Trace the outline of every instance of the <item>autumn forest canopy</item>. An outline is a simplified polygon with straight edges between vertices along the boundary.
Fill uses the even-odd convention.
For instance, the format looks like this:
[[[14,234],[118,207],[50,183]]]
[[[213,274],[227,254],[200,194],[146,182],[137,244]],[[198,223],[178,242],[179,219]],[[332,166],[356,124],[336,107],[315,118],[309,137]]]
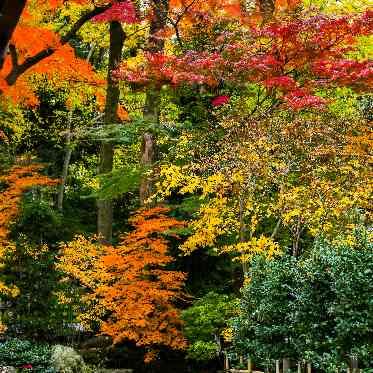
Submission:
[[[8,372],[89,373],[126,368],[138,372],[240,372],[373,372],[373,258],[372,229],[373,9],[367,0],[4,0],[0,2],[0,370]]]

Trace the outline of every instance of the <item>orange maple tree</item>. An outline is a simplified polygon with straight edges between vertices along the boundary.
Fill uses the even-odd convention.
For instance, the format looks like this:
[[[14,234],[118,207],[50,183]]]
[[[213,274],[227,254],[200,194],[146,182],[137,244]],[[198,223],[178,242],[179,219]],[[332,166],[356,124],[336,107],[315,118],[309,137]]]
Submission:
[[[25,191],[34,186],[49,186],[56,185],[59,181],[40,174],[40,170],[44,167],[38,163],[26,166],[14,166],[7,175],[0,177],[0,269],[4,265],[3,261],[5,257],[15,250],[15,245],[8,240],[9,232],[9,227],[19,213],[19,205]],[[11,297],[15,297],[19,295],[19,289],[13,285],[5,284],[0,275],[0,294],[6,295]],[[0,319],[0,332],[4,328]]]
[[[68,44],[84,24],[96,15],[100,14],[110,7],[110,2],[106,1],[92,8],[90,1],[72,1],[82,5],[82,14],[76,23],[71,25],[70,30],[65,34],[61,36],[52,29],[51,22],[39,23],[40,14],[52,14],[68,2],[49,0],[51,1],[39,1],[41,5],[34,1],[28,1],[17,26],[9,43],[9,53],[5,58],[0,74],[0,90],[3,99],[8,98],[14,103],[29,106],[34,106],[38,104],[38,100],[35,94],[35,77],[54,79],[53,83],[58,86],[67,82],[73,84],[77,82],[97,86],[104,86],[104,81],[94,71],[91,65],[86,61],[77,57],[73,47]]]
[[[58,184],[59,181],[40,174],[40,170],[44,167],[38,163],[26,166],[19,166],[17,165],[12,168],[7,175],[0,177],[0,183],[5,185],[5,189],[0,192],[0,244],[5,241],[9,233],[9,225],[16,217],[19,211],[19,206],[23,193],[33,186],[52,186]]]
[[[186,342],[181,331],[182,323],[179,316],[179,311],[175,306],[175,300],[182,298],[182,289],[186,275],[179,271],[170,270],[166,267],[174,261],[173,257],[168,254],[168,241],[164,234],[177,236],[172,230],[183,227],[185,223],[166,215],[169,210],[163,207],[156,207],[149,210],[140,210],[130,221],[135,229],[124,236],[118,246],[102,245],[97,242],[97,238],[86,239],[78,236],[75,241],[65,244],[62,249],[62,254],[59,267],[72,278],[79,280],[89,293],[84,300],[96,309],[90,316],[106,313],[106,317],[102,317],[101,332],[112,337],[114,343],[129,341],[135,342],[137,346],[141,346],[149,348],[144,361],[149,361],[153,358],[157,347],[164,346],[174,349],[182,349],[186,347]]]

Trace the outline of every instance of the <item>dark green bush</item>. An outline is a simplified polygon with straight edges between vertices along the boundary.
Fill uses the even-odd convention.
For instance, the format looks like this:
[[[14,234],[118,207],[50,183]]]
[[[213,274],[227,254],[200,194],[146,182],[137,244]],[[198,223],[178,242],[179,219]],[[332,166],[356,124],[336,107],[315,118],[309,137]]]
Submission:
[[[9,307],[4,310],[2,317],[3,321],[7,326],[7,335],[13,337],[21,337],[27,339],[38,339],[51,340],[73,332],[64,326],[75,321],[69,306],[58,302],[57,292],[62,290],[64,284],[60,282],[61,275],[55,268],[56,251],[47,246],[30,244],[21,237],[16,244],[16,249],[8,254],[4,260],[4,266],[2,270],[3,279],[5,283],[17,286],[20,293],[15,299],[2,294],[0,300],[9,302]]]
[[[188,357],[195,360],[203,361],[207,361],[216,357],[219,351],[220,337],[222,331],[227,325],[228,319],[234,315],[234,300],[231,296],[227,295],[211,292],[206,295],[194,303],[194,305],[183,312],[182,317],[185,323],[184,331],[185,335],[190,343],[188,350]]]
[[[285,357],[294,357],[298,354],[295,342],[295,337],[291,318],[292,314],[293,304],[296,300],[294,291],[296,283],[296,260],[288,255],[276,260],[267,261],[263,256],[255,258],[251,270],[251,280],[248,286],[244,287],[242,291],[242,298],[240,304],[240,315],[233,320],[234,336],[235,347],[244,355],[249,355],[258,362],[265,363],[270,360]]]
[[[53,209],[50,203],[49,197],[44,199],[44,196],[38,194],[35,198],[30,191],[23,200],[19,216],[16,223],[12,226],[12,234],[15,240],[21,234],[25,236],[30,240],[36,243],[50,243],[55,244],[63,239],[64,228],[62,224],[61,215]]]
[[[267,261],[262,258],[255,258],[251,270],[251,282],[243,289],[240,307],[240,316],[232,320],[235,335],[234,344],[236,349],[245,354],[249,354],[261,362],[287,357],[299,360],[305,359],[312,362],[314,366],[322,371],[329,372],[345,367],[352,356],[356,356],[362,369],[373,367],[373,247],[365,231],[356,234],[357,243],[353,249],[345,244],[333,244],[321,239],[317,241],[309,257],[297,260],[288,256],[275,260]]]

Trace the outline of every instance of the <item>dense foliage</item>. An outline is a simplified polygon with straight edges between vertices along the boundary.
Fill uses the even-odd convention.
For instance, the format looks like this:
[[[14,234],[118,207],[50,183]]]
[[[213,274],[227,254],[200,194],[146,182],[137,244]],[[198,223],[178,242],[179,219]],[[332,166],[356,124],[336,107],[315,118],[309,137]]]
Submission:
[[[30,341],[15,339],[11,339],[3,343],[0,344],[0,363],[4,366],[12,366],[26,369],[32,367],[32,370],[36,372],[53,373],[57,371],[52,367],[50,361],[52,350],[51,346],[44,344],[36,344]]]
[[[370,370],[372,366],[372,256],[371,237],[372,215],[371,135],[373,70],[372,53],[373,12],[368,0],[94,0],[17,0],[0,2],[0,333],[5,342],[1,346],[14,360],[0,360],[0,364],[27,365],[71,373],[84,366],[80,353],[98,366],[133,368],[138,372],[216,371],[228,363],[243,368],[249,355],[254,368],[274,368],[274,360],[290,359],[294,363],[310,364],[320,372],[333,372],[357,365]]]
[[[182,317],[185,323],[184,330],[185,335],[190,343],[188,350],[188,358],[205,361],[212,359],[220,354],[222,350],[222,340],[221,335],[228,326],[228,320],[235,314],[235,304],[234,299],[227,295],[210,292],[202,298],[198,300],[189,308],[183,312]]]
[[[240,350],[265,362],[286,356],[299,361],[305,359],[313,362],[315,366],[327,371],[344,368],[352,356],[357,356],[363,367],[367,368],[372,367],[372,302],[373,288],[371,282],[373,247],[365,232],[359,232],[355,248],[345,244],[334,245],[321,238],[316,242],[308,258],[299,260],[286,255],[280,259],[268,261],[258,256],[253,263],[250,272],[250,283],[243,288],[239,317],[233,320],[235,343]]]

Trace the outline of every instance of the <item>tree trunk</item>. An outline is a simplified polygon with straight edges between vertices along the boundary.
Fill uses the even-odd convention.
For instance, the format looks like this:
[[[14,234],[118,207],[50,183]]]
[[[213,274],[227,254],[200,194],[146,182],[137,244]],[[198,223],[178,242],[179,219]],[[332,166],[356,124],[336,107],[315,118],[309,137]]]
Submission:
[[[252,373],[252,362],[249,356],[247,363],[247,371],[248,373]]]
[[[351,367],[352,373],[358,373],[359,371],[358,365],[358,361],[357,357],[353,356],[351,359]]]
[[[169,0],[154,0],[153,3],[154,16],[150,25],[150,32],[148,40],[147,51],[154,53],[158,53],[162,51],[164,47],[164,41],[156,36],[157,33],[166,26],[169,6]],[[147,92],[144,113],[144,118],[150,122],[159,123],[160,94],[158,89],[153,90],[150,88]],[[156,150],[156,143],[154,135],[149,133],[145,133],[142,140],[141,159],[142,166],[151,167],[155,160]],[[147,199],[151,196],[152,190],[152,180],[146,174],[141,181],[139,191],[140,205],[145,206]]]
[[[70,163],[72,152],[71,142],[72,134],[71,130],[73,113],[73,109],[70,109],[69,113],[68,114],[68,127],[66,137],[66,144],[65,142],[66,147],[61,178],[61,183],[59,187],[57,202],[57,205],[58,209],[62,211],[63,207],[63,203],[65,187],[68,173],[68,168]]]
[[[16,27],[18,23],[23,10],[26,4],[26,0],[0,0],[0,69],[2,68],[7,50],[9,42]]]
[[[239,231],[239,237],[240,243],[244,243],[246,241],[245,239],[246,225],[244,221],[244,212],[246,205],[246,201],[245,201],[243,196],[240,196],[239,203],[239,222],[240,226]],[[242,264],[243,275],[245,279],[247,278],[248,274],[248,263],[243,261]]]
[[[302,373],[302,369],[301,362],[298,361],[297,366],[297,373]]]
[[[227,353],[225,353],[224,368],[225,371],[228,371],[230,368],[229,363],[229,359]]]
[[[150,169],[156,159],[156,139],[153,133],[145,132],[142,137],[141,158],[141,165],[148,169]],[[159,92],[149,90],[147,93],[146,102],[144,110],[144,118],[150,122],[157,123],[159,122],[159,108],[160,104],[159,99]],[[152,178],[147,175],[144,175],[141,180],[139,190],[139,197],[141,206],[145,206],[147,201],[152,193],[153,187]]]
[[[283,361],[283,373],[288,373],[288,372],[290,369],[290,360],[288,358],[284,358]]]
[[[96,42],[93,42],[92,44],[91,42],[90,49],[86,58],[86,60],[88,63],[93,55],[94,51],[96,47]]]
[[[66,182],[68,174],[68,170],[70,163],[72,152],[72,148],[71,144],[72,134],[73,107],[71,107],[68,114],[68,122],[66,138],[66,147],[61,178],[61,182],[58,194],[57,205],[59,210],[63,210],[63,202]],[[95,43],[93,43],[87,56],[86,61],[89,62],[92,55],[95,47]]]
[[[294,257],[298,257],[300,253],[299,243],[300,241],[300,237],[302,232],[301,221],[300,217],[298,217],[298,220],[297,225],[295,229],[293,240],[293,247],[292,254]]]
[[[57,198],[57,206],[60,211],[64,210],[63,209],[63,200],[65,192],[66,181],[69,170],[70,161],[73,150],[71,145],[72,131],[71,133],[72,127],[73,115],[74,109],[72,106],[69,111],[67,126],[66,143],[65,157],[63,163],[61,178],[61,182]],[[86,59],[88,63],[97,44],[93,43]]]
[[[119,87],[119,83],[113,79],[112,74],[119,66],[121,61],[123,45],[125,38],[125,34],[120,23],[115,21],[110,23],[110,41],[109,60],[107,80],[107,88],[105,108],[104,123],[107,124],[112,124],[119,121],[117,114],[120,92]],[[110,241],[112,237],[113,209],[112,199],[99,199],[97,202],[98,207],[97,226],[98,234],[106,241]],[[103,142],[100,151],[100,157],[99,174],[102,175],[110,173],[113,167],[113,161],[114,147],[111,142]]]
[[[143,136],[142,149],[142,153],[141,164],[146,168],[150,168],[155,160],[155,150],[156,144],[154,135],[150,133],[145,133]],[[147,202],[147,201],[152,194],[152,184],[151,177],[145,175],[142,180],[140,186],[139,192],[140,196],[140,203],[143,207]]]
[[[148,133],[148,132],[143,134],[142,140],[141,155],[141,165],[148,169],[152,166],[156,159],[156,140],[154,134]],[[155,92],[150,90],[147,93],[146,102],[144,110],[144,118],[150,122],[157,123],[159,122],[159,108],[160,104],[159,99],[159,92]],[[144,175],[141,180],[139,189],[139,193],[140,205],[142,206],[146,205],[146,202],[151,195],[153,189],[151,177]]]
[[[275,366],[275,371],[276,373],[280,373],[280,360],[276,360],[275,362],[276,368]]]

